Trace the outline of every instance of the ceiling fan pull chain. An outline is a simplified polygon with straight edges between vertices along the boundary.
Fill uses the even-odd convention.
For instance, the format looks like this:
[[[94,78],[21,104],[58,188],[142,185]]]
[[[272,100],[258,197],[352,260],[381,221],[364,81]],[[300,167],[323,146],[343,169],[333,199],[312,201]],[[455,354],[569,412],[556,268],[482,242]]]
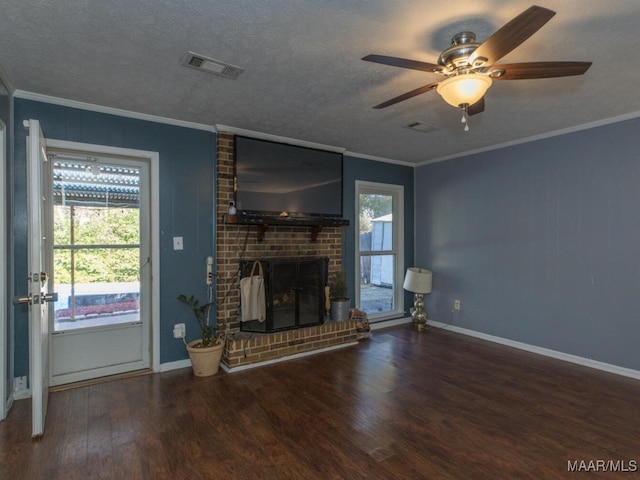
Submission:
[[[461,120],[462,121],[460,122],[465,124],[464,129],[465,133],[467,131],[469,131],[468,112],[468,105],[464,104],[466,105],[463,108],[463,112]]]

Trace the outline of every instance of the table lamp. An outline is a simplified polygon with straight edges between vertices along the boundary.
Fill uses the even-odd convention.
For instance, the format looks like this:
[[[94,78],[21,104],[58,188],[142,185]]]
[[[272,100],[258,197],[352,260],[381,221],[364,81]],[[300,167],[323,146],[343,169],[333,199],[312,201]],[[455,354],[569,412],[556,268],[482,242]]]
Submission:
[[[432,279],[433,275],[430,270],[417,267],[411,267],[407,269],[404,281],[403,288],[408,291],[414,293],[414,304],[411,310],[411,316],[414,327],[419,330],[424,330],[426,327],[427,317],[427,313],[424,309],[423,295],[432,292]]]

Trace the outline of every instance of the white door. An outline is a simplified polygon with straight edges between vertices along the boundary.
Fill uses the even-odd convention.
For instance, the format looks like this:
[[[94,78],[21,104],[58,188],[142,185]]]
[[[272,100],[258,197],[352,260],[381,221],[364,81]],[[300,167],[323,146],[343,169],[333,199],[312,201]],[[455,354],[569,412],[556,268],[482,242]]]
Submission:
[[[28,200],[28,295],[30,347],[29,366],[29,377],[32,395],[32,436],[37,437],[43,435],[47,409],[49,373],[48,355],[49,339],[49,301],[53,300],[53,295],[48,292],[50,273],[50,249],[47,244],[50,239],[50,231],[47,214],[50,200],[46,171],[49,167],[43,135],[38,120],[30,120],[24,124],[30,130],[27,139],[27,178]]]
[[[50,146],[49,151],[52,167],[51,185],[53,190],[53,280],[58,296],[51,324],[51,386],[59,385],[150,368],[151,298],[149,188],[149,162],[142,159],[84,150],[61,149]]]

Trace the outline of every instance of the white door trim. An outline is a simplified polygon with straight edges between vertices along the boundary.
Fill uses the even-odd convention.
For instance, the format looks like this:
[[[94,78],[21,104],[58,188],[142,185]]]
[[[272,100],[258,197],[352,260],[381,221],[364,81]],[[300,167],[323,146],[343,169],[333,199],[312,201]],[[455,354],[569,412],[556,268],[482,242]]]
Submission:
[[[0,236],[0,281],[6,288],[0,288],[0,421],[6,417],[8,405],[8,397],[10,376],[7,371],[8,359],[7,330],[8,326],[7,317],[8,282],[7,271],[7,236],[8,232],[6,227],[7,223],[6,206],[6,184],[7,178],[6,173],[7,163],[6,159],[7,149],[5,124],[0,119]]]
[[[159,302],[160,296],[160,253],[159,244],[160,240],[159,217],[159,156],[158,152],[75,142],[51,139],[47,139],[46,144],[48,148],[76,150],[94,154],[99,157],[101,155],[110,155],[137,158],[150,161],[150,200],[151,232],[150,239],[151,261],[151,290],[152,294],[151,317],[151,367],[153,371],[160,371],[160,330],[159,326],[160,312]]]

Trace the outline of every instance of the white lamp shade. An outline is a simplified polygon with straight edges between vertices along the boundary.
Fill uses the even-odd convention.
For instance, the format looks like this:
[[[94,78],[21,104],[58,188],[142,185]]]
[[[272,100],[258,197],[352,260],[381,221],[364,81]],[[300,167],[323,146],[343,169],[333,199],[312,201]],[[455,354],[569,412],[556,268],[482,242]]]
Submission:
[[[431,293],[432,289],[432,279],[433,275],[430,270],[417,267],[409,267],[407,270],[403,286],[404,289],[410,292],[424,294]]]
[[[487,76],[476,74],[463,74],[450,77],[444,80],[437,85],[436,90],[443,98],[446,102],[455,107],[458,107],[465,104],[472,105],[481,99],[492,84],[492,80]]]

